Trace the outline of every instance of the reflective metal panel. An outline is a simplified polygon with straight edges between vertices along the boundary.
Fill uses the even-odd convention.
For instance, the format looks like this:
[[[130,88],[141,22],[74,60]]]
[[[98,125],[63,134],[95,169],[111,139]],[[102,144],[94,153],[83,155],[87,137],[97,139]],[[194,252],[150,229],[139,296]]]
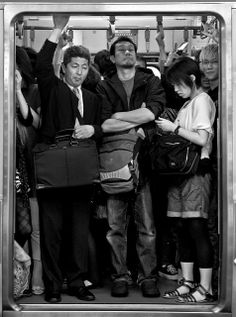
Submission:
[[[234,123],[233,128],[233,182],[233,195],[234,203],[233,218],[234,228],[233,233],[234,237],[232,241],[233,255],[233,259],[234,263],[233,268],[233,272],[232,279],[233,283],[232,302],[232,310],[233,316],[236,316],[236,300],[235,302],[236,296],[236,141],[235,143],[236,137],[236,126]],[[234,108],[233,111],[233,121],[235,124],[236,120],[236,113],[235,109],[236,101],[236,38],[235,34],[232,34],[232,93],[233,91],[232,98],[232,103]],[[236,9],[232,10],[232,27],[233,33],[236,29]]]
[[[217,3],[211,4],[207,2],[197,4],[165,2],[159,4],[150,2],[134,2],[116,3],[106,3],[100,4],[96,2],[92,4],[86,3],[79,4],[75,3],[64,4],[60,3],[40,4],[32,3],[14,3],[6,5],[4,11],[4,118],[4,177],[3,232],[4,255],[3,270],[3,302],[5,311],[22,309],[27,312],[27,316],[42,315],[48,316],[49,312],[53,315],[65,316],[65,310],[67,316],[77,315],[80,310],[79,316],[127,316],[129,311],[130,316],[184,316],[191,316],[193,311],[195,316],[207,316],[217,312],[219,316],[230,315],[232,300],[232,277],[233,265],[232,261],[233,251],[232,242],[234,238],[233,205],[232,169],[233,165],[232,152],[232,137],[233,117],[231,75],[232,64],[231,53],[232,36],[231,19],[231,4]],[[13,254],[12,250],[14,195],[13,196],[14,164],[14,95],[13,90],[14,68],[14,38],[15,34],[14,25],[15,18],[20,14],[26,13],[41,15],[50,14],[54,12],[68,12],[74,15],[90,16],[95,15],[132,15],[140,17],[150,14],[186,15],[208,13],[216,15],[221,22],[221,65],[223,65],[221,72],[221,84],[220,141],[220,180],[219,187],[222,239],[220,298],[219,304],[215,306],[211,305],[182,306],[178,305],[136,304],[78,304],[68,305],[64,304],[52,305],[35,305],[25,304],[20,307],[15,303],[12,297],[12,260]],[[7,311],[4,316],[12,316],[18,313]]]
[[[1,236],[2,238],[2,233],[3,201],[3,150],[2,152],[3,146],[3,68],[4,62],[3,55],[3,51],[1,48],[0,53],[0,150],[0,202],[0,281],[2,281],[2,241]],[[0,7],[0,47],[3,48],[3,35],[4,31],[3,26],[3,11],[1,5]],[[0,316],[2,312],[2,296],[0,296]],[[0,285],[0,294],[2,294],[2,282]]]

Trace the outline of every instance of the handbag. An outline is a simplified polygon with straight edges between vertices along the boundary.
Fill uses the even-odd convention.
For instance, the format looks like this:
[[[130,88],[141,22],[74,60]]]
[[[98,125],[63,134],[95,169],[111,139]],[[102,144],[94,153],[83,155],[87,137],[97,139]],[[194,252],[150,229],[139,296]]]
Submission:
[[[152,168],[156,171],[161,175],[190,175],[195,174],[197,170],[200,157],[201,147],[189,141],[178,135],[171,133],[166,134],[156,134],[152,142],[151,152]]]
[[[13,290],[14,298],[19,298],[24,295],[25,291],[29,290],[30,284],[30,273],[31,259],[30,257],[20,245],[15,241],[14,242],[14,283]]]
[[[60,131],[56,136],[54,144],[47,144],[43,143],[37,144],[33,150],[34,154],[34,162],[36,178],[36,189],[69,187],[93,184],[99,177],[99,168],[97,148],[94,140],[90,139],[75,139],[72,137],[73,129]]]

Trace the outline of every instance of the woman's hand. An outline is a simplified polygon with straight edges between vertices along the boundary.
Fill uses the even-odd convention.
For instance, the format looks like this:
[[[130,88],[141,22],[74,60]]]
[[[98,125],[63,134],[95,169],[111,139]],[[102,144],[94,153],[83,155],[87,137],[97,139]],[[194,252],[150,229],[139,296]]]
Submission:
[[[158,118],[155,122],[160,129],[166,132],[174,132],[177,127],[178,126],[174,123],[170,121],[163,118]]]
[[[16,91],[17,91],[21,90],[22,82],[22,77],[19,71],[19,70],[16,69],[15,74],[15,81]]]

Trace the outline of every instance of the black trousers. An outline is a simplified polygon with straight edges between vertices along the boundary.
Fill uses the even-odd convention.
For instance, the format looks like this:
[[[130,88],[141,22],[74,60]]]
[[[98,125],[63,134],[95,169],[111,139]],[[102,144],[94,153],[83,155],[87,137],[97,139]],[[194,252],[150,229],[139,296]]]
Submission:
[[[40,221],[40,229],[41,251],[43,270],[43,275],[46,291],[60,291],[62,286],[64,277],[67,278],[69,288],[76,288],[83,285],[83,281],[84,277],[87,273],[88,267],[88,242],[90,211],[90,206],[92,194],[92,186],[80,186],[82,187],[58,189],[47,189],[39,190],[37,194],[39,203]]]
[[[158,267],[161,267],[163,265],[176,264],[177,253],[177,247],[175,233],[170,219],[167,215],[168,197],[167,198],[169,184],[170,180],[166,176],[162,177],[159,175],[153,173],[152,178],[152,191],[153,211],[155,224],[157,232],[157,255]]]

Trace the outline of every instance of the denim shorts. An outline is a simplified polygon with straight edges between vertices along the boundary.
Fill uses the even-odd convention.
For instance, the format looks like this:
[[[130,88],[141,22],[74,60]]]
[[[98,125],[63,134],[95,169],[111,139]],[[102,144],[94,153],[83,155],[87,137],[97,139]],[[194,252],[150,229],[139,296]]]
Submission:
[[[208,213],[210,196],[211,186],[211,178],[210,174],[205,174],[204,176],[200,175],[195,175],[192,177],[186,178],[181,181],[176,181],[170,185],[168,193],[168,207],[167,216],[170,217],[193,218],[208,218]]]

